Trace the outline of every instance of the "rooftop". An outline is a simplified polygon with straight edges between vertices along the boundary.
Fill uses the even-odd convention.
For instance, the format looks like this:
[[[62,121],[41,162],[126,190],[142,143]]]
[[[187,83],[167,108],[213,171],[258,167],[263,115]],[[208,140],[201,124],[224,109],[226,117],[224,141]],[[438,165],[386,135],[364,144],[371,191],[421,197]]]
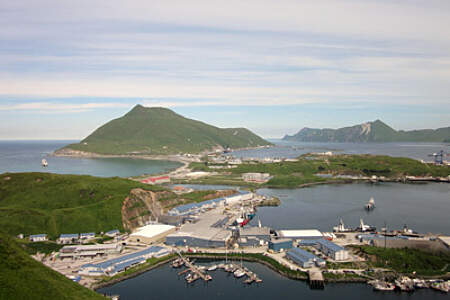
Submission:
[[[320,258],[309,252],[299,248],[293,248],[287,252],[288,255],[298,260],[299,261],[304,262],[313,261],[317,261],[321,262],[324,260]]]
[[[318,243],[331,250],[336,252],[339,251],[344,250],[346,249],[328,240],[324,239],[318,239],[317,242]]]
[[[316,237],[322,237],[322,233],[319,230],[315,229],[304,229],[300,230],[279,230],[278,233],[280,237],[292,238],[309,237],[313,238]]]
[[[162,224],[151,224],[138,228],[136,232],[133,233],[129,236],[145,236],[143,237],[151,238],[158,235],[173,229],[175,228],[175,226]]]

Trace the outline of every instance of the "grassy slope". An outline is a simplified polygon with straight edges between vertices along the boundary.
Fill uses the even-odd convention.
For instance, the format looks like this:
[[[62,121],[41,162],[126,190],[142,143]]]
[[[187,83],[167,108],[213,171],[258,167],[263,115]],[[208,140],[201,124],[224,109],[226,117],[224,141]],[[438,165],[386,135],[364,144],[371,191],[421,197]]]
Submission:
[[[0,299],[32,299],[36,300],[43,299],[105,299],[104,297],[71,281],[64,276],[54,271],[33,259],[10,237],[0,232]]]
[[[439,166],[424,164],[414,159],[385,156],[359,155],[338,155],[328,158],[318,157],[314,160],[309,159],[305,156],[300,157],[299,162],[294,162],[243,164],[234,169],[210,169],[203,163],[194,163],[190,165],[196,170],[227,172],[232,172],[226,177],[235,179],[235,184],[243,184],[239,179],[242,173],[253,172],[269,173],[274,176],[266,185],[272,187],[295,187],[301,184],[324,181],[326,180],[313,174],[321,173],[360,175],[369,176],[373,175],[391,177],[395,177],[407,175],[422,176],[428,175],[444,177],[450,175],[450,168],[445,166]]]
[[[67,146],[72,149],[103,154],[122,154],[134,152],[149,154],[165,154],[185,152],[197,153],[218,145],[238,148],[271,144],[244,128],[235,128],[221,129],[198,121],[185,118],[168,109],[162,108],[145,108],[139,105],[122,117],[111,121],[100,127],[80,143]]]
[[[122,203],[131,189],[137,187],[154,190],[161,189],[160,187],[147,185],[121,178],[99,178],[88,176],[50,174],[46,173],[19,173],[9,174],[0,174],[0,226],[5,232],[15,235],[21,233],[28,234],[47,233],[54,238],[61,233],[72,233],[93,231],[98,232],[122,227],[121,209]]]

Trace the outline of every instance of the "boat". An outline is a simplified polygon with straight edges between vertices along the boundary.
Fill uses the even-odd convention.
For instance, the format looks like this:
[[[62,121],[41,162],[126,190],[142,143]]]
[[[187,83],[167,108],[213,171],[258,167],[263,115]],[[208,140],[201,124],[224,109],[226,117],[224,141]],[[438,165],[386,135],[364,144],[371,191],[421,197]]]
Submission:
[[[395,285],[391,283],[384,281],[376,280],[372,280],[374,281],[369,281],[368,283],[373,286],[373,289],[379,291],[391,291],[395,289]]]
[[[409,278],[405,276],[404,276],[397,280],[395,280],[395,286],[402,291],[410,292],[414,291],[414,281]]]
[[[435,290],[447,293],[450,291],[450,285],[448,281],[447,282],[443,281],[444,282],[433,282],[430,287]]]
[[[352,228],[346,228],[342,219],[342,217],[339,222],[338,226],[333,227],[333,231],[336,232],[351,232],[352,230]]]
[[[244,276],[246,273],[241,269],[236,270],[234,273],[233,273],[236,278],[240,278]]]
[[[206,270],[210,271],[214,271],[219,267],[217,265],[213,265],[211,266]]]
[[[376,227],[369,225],[364,224],[362,217],[360,220],[360,225],[357,229],[359,230],[357,231],[366,232],[372,232],[376,231]]]
[[[375,202],[373,197],[371,197],[369,201],[365,206],[365,209],[368,211],[373,210],[375,207]]]
[[[413,281],[414,287],[419,289],[422,288],[428,288],[429,286],[426,282],[425,280],[417,279],[413,279]]]
[[[46,159],[42,159],[41,163],[42,167],[48,167],[48,161],[47,163]]]

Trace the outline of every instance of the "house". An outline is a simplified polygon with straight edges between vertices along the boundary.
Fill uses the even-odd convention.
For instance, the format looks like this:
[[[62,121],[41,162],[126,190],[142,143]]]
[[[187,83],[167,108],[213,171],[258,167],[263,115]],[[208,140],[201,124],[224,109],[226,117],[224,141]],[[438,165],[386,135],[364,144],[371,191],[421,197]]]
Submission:
[[[120,235],[120,231],[118,229],[114,229],[114,230],[109,231],[105,233],[106,236],[111,237],[115,237],[119,235]]]
[[[91,233],[81,233],[79,237],[80,240],[82,241],[86,241],[91,240],[95,238],[95,233],[93,232],[89,232]]]
[[[71,244],[78,243],[79,241],[79,235],[77,234],[61,234],[59,238],[57,239],[57,243],[60,244]]]
[[[32,242],[36,242],[47,241],[48,239],[47,234],[37,234],[35,235],[31,235],[29,236],[29,240]]]

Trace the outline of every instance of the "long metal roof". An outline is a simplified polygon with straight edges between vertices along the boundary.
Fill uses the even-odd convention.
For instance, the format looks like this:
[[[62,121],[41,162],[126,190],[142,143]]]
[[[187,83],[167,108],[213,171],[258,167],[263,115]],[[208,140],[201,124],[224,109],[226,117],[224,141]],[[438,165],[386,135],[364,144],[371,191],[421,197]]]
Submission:
[[[328,240],[324,239],[318,239],[317,242],[318,243],[327,248],[335,252],[341,251],[346,249]]]
[[[287,255],[296,260],[301,262],[316,261],[322,262],[324,260],[320,258],[309,252],[299,248],[293,248],[287,252]]]

